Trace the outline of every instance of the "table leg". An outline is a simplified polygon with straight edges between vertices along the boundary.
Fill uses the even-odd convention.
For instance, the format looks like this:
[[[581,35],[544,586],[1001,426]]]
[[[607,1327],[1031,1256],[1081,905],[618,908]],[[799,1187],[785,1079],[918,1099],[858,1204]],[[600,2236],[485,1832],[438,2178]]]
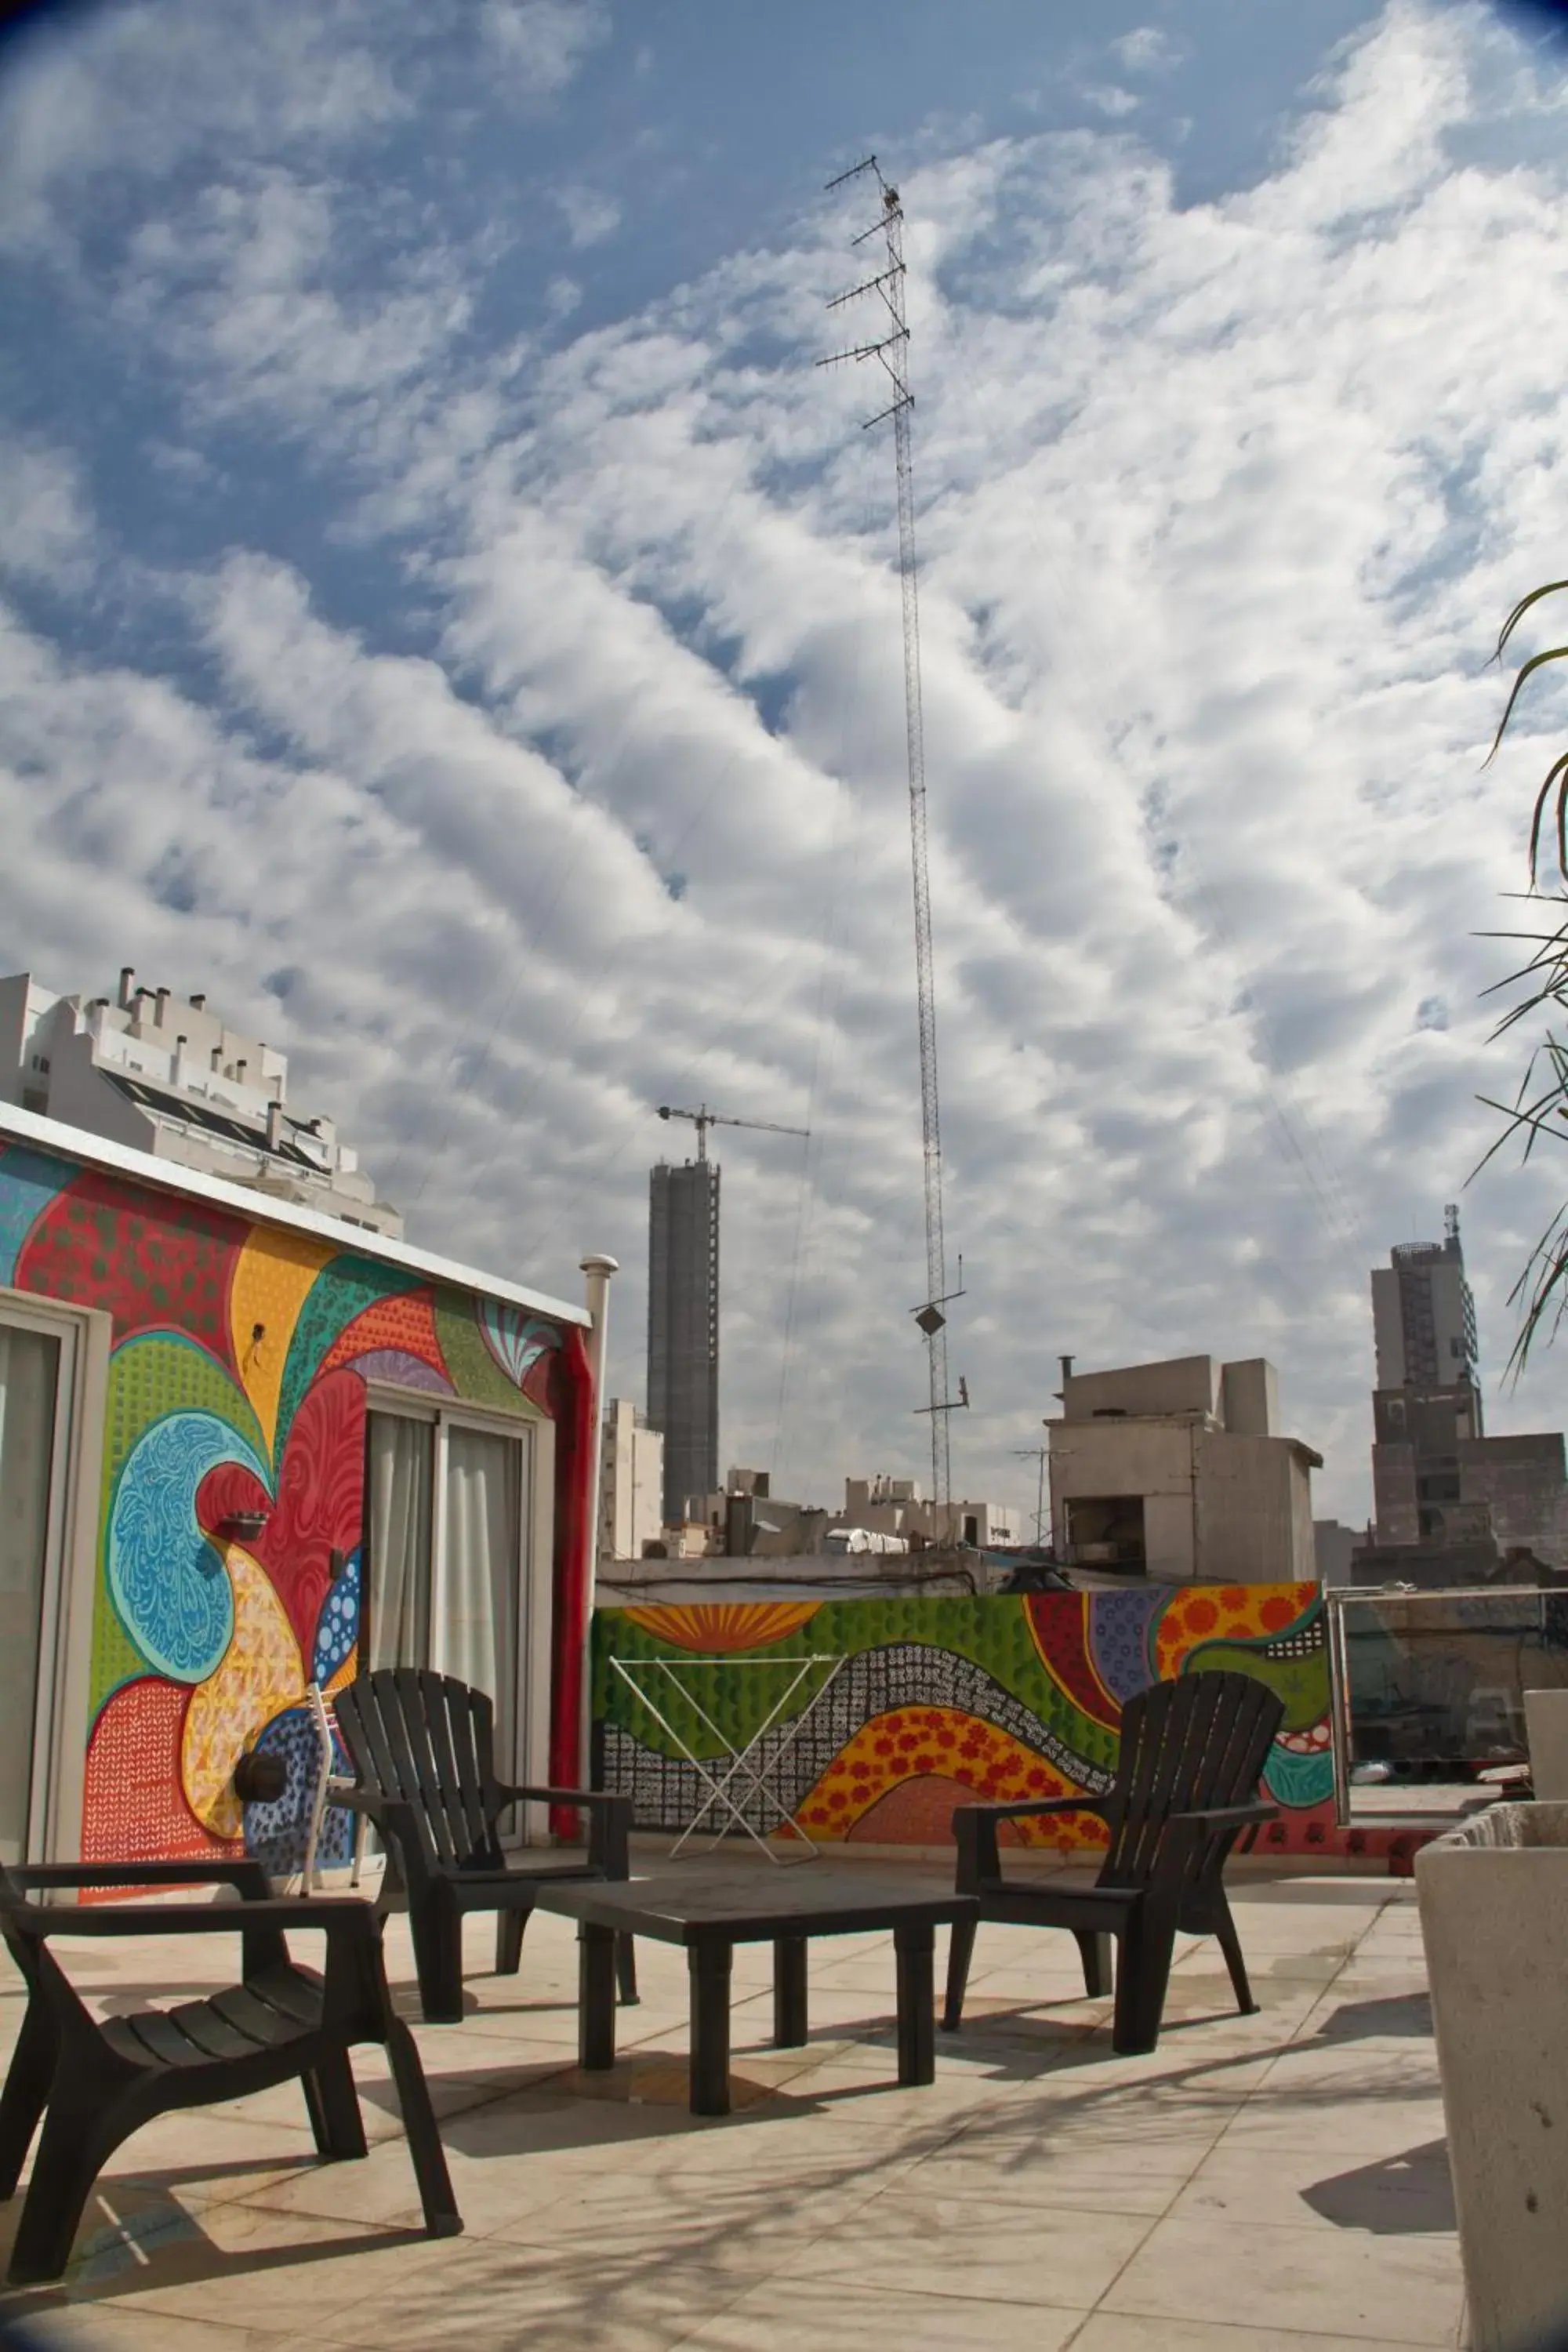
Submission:
[[[797,2047],[806,2043],[808,2037],[807,1987],[807,1938],[797,1936],[784,1936],[774,1938],[774,2046]]]
[[[928,1924],[901,1926],[895,1930],[897,1970],[899,2081],[904,2086],[930,2084],[934,2079],[933,1965],[934,1928]]]
[[[706,1937],[689,1948],[690,2009],[689,2109],[696,2116],[721,2116],[729,2113],[730,2006],[732,1948],[728,1941]]]
[[[585,1923],[579,1926],[579,2063],[583,2071],[606,2071],[614,2067],[616,2052],[616,1934],[613,1929]]]

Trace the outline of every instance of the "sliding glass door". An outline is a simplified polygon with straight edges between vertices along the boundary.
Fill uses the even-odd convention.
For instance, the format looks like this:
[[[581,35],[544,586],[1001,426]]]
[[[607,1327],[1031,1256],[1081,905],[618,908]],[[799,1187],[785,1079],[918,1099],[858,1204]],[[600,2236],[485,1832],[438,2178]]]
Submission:
[[[362,1654],[371,1666],[425,1664],[488,1691],[496,1705],[497,1768],[505,1778],[520,1769],[522,1602],[531,1432],[500,1430],[442,1412],[424,1419],[391,1410],[373,1409],[367,1417],[365,1626],[362,1629]]]

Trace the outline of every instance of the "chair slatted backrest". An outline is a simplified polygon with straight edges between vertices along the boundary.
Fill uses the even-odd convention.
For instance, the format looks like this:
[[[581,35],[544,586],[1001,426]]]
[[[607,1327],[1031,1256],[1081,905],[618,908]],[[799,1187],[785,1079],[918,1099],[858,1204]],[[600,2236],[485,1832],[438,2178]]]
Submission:
[[[486,1693],[425,1668],[393,1667],[363,1674],[339,1694],[334,1704],[338,1726],[359,1779],[372,1790],[405,1801],[416,1810],[426,1867],[437,1872],[498,1869],[503,1863],[495,1832],[496,1785],[493,1766],[493,1706]]]
[[[1128,1701],[1122,1712],[1121,1756],[1115,1787],[1110,1845],[1099,1884],[1123,1887],[1142,1885],[1152,1872],[1165,1825],[1173,1813],[1252,1801],[1283,1715],[1283,1702],[1264,1682],[1244,1673],[1199,1671],[1155,1685]]]

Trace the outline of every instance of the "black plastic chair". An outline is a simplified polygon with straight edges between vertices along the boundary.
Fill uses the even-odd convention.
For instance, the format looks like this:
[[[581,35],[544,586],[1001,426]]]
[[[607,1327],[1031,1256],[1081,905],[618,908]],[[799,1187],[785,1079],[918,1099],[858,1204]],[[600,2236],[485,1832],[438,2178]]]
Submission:
[[[1255,2011],[1241,1948],[1223,1885],[1224,1866],[1241,1831],[1274,1818],[1278,1809],[1258,1795],[1262,1772],[1283,1715],[1283,1703],[1264,1683],[1246,1674],[1199,1672],[1155,1685],[1129,1700],[1122,1712],[1121,1753],[1115,1784],[1108,1796],[960,1806],[952,1818],[958,1851],[956,1890],[980,1898],[979,1920],[1061,1927],[1075,1934],[1090,1997],[1110,1991],[1110,1942],[1118,1944],[1112,2047],[1121,2054],[1146,2053],[1157,2045],[1176,1932],[1215,1936],[1221,1945],[1240,2012]],[[998,1846],[999,1823],[1076,1812],[1096,1812],[1110,1829],[1109,1850],[1094,1885],[1071,1887],[1005,1876]],[[958,2030],[977,1925],[973,1918],[952,1927],[943,2026]]]
[[[601,1792],[501,1783],[493,1771],[493,1704],[484,1692],[429,1670],[395,1667],[362,1675],[335,1697],[336,1720],[358,1780],[353,1790],[333,1790],[332,1801],[363,1812],[379,1830],[388,1849],[383,1902],[406,1902],[424,2018],[430,2022],[458,2022],[462,2018],[462,1919],[468,1912],[498,1912],[496,1973],[517,1973],[524,1928],[540,1883],[557,1878],[628,1878],[631,1800]],[[497,1822],[510,1807],[526,1801],[578,1809],[588,1813],[590,1832],[586,1860],[525,1853],[510,1863],[497,1838]],[[633,1939],[626,1936],[617,1947],[617,1973],[623,2002],[637,2001]]]
[[[356,1898],[274,1899],[258,1863],[0,1867],[0,1929],[27,1987],[27,2005],[0,2102],[0,2202],[13,2197],[40,2119],[43,2130],[14,2246],[8,2283],[18,2287],[61,2277],[92,2185],[114,2150],[139,2127],[168,2110],[215,2104],[299,2077],[318,2150],[326,2160],[364,2157],[366,2143],[348,2050],[369,2042],[386,2047],[429,2234],[452,2237],[462,2230],[419,2056],[408,2029],[394,2012],[383,1969],[378,1921],[371,1906]],[[241,1983],[207,1999],[99,2020],[89,2013],[48,1948],[54,1937],[103,1940],[238,1931],[242,1939]],[[28,1896],[49,1889],[167,1889],[211,1884],[228,1885],[242,1900],[45,1906]],[[291,1963],[283,1930],[293,1927],[325,1933],[325,1975]]]

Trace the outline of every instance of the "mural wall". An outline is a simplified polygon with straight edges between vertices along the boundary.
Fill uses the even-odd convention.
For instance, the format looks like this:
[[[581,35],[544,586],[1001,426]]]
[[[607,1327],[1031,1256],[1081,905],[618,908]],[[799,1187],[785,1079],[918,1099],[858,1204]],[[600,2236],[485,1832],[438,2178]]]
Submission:
[[[1281,1817],[1262,1832],[1261,1845],[1282,1853],[1382,1854],[1398,1868],[1409,1858],[1388,1831],[1339,1829],[1333,1803],[1326,1631],[1320,1587],[1310,1584],[1026,1595],[646,1606],[596,1613],[594,1680],[595,1748],[605,1786],[633,1796],[639,1825],[679,1831],[692,1820],[709,1791],[680,1744],[702,1759],[723,1757],[722,1732],[740,1748],[779,1710],[759,1748],[768,1782],[780,1790],[813,1839],[886,1844],[947,1843],[955,1804],[1103,1792],[1114,1777],[1122,1704],[1160,1678],[1224,1668],[1251,1673],[1279,1693],[1286,1711],[1266,1778]],[[1005,1826],[1004,1840],[1068,1851],[1104,1844],[1103,1825],[1083,1815]],[[763,1797],[752,1788],[741,1808],[758,1829],[773,1823]]]
[[[282,1867],[294,1862],[318,1757],[303,1693],[312,1679],[331,1694],[355,1674],[359,1632],[367,1379],[536,1421],[558,1419],[574,1393],[584,1358],[576,1335],[513,1307],[426,1282],[408,1268],[0,1139],[0,1284],[113,1316],[101,1487],[81,1852],[84,1859],[184,1858],[251,1851]],[[236,1759],[252,1745],[277,1751],[289,1768],[289,1789],[275,1803],[241,1806],[232,1788]],[[347,1841],[348,1816],[329,1816],[336,1846]]]

